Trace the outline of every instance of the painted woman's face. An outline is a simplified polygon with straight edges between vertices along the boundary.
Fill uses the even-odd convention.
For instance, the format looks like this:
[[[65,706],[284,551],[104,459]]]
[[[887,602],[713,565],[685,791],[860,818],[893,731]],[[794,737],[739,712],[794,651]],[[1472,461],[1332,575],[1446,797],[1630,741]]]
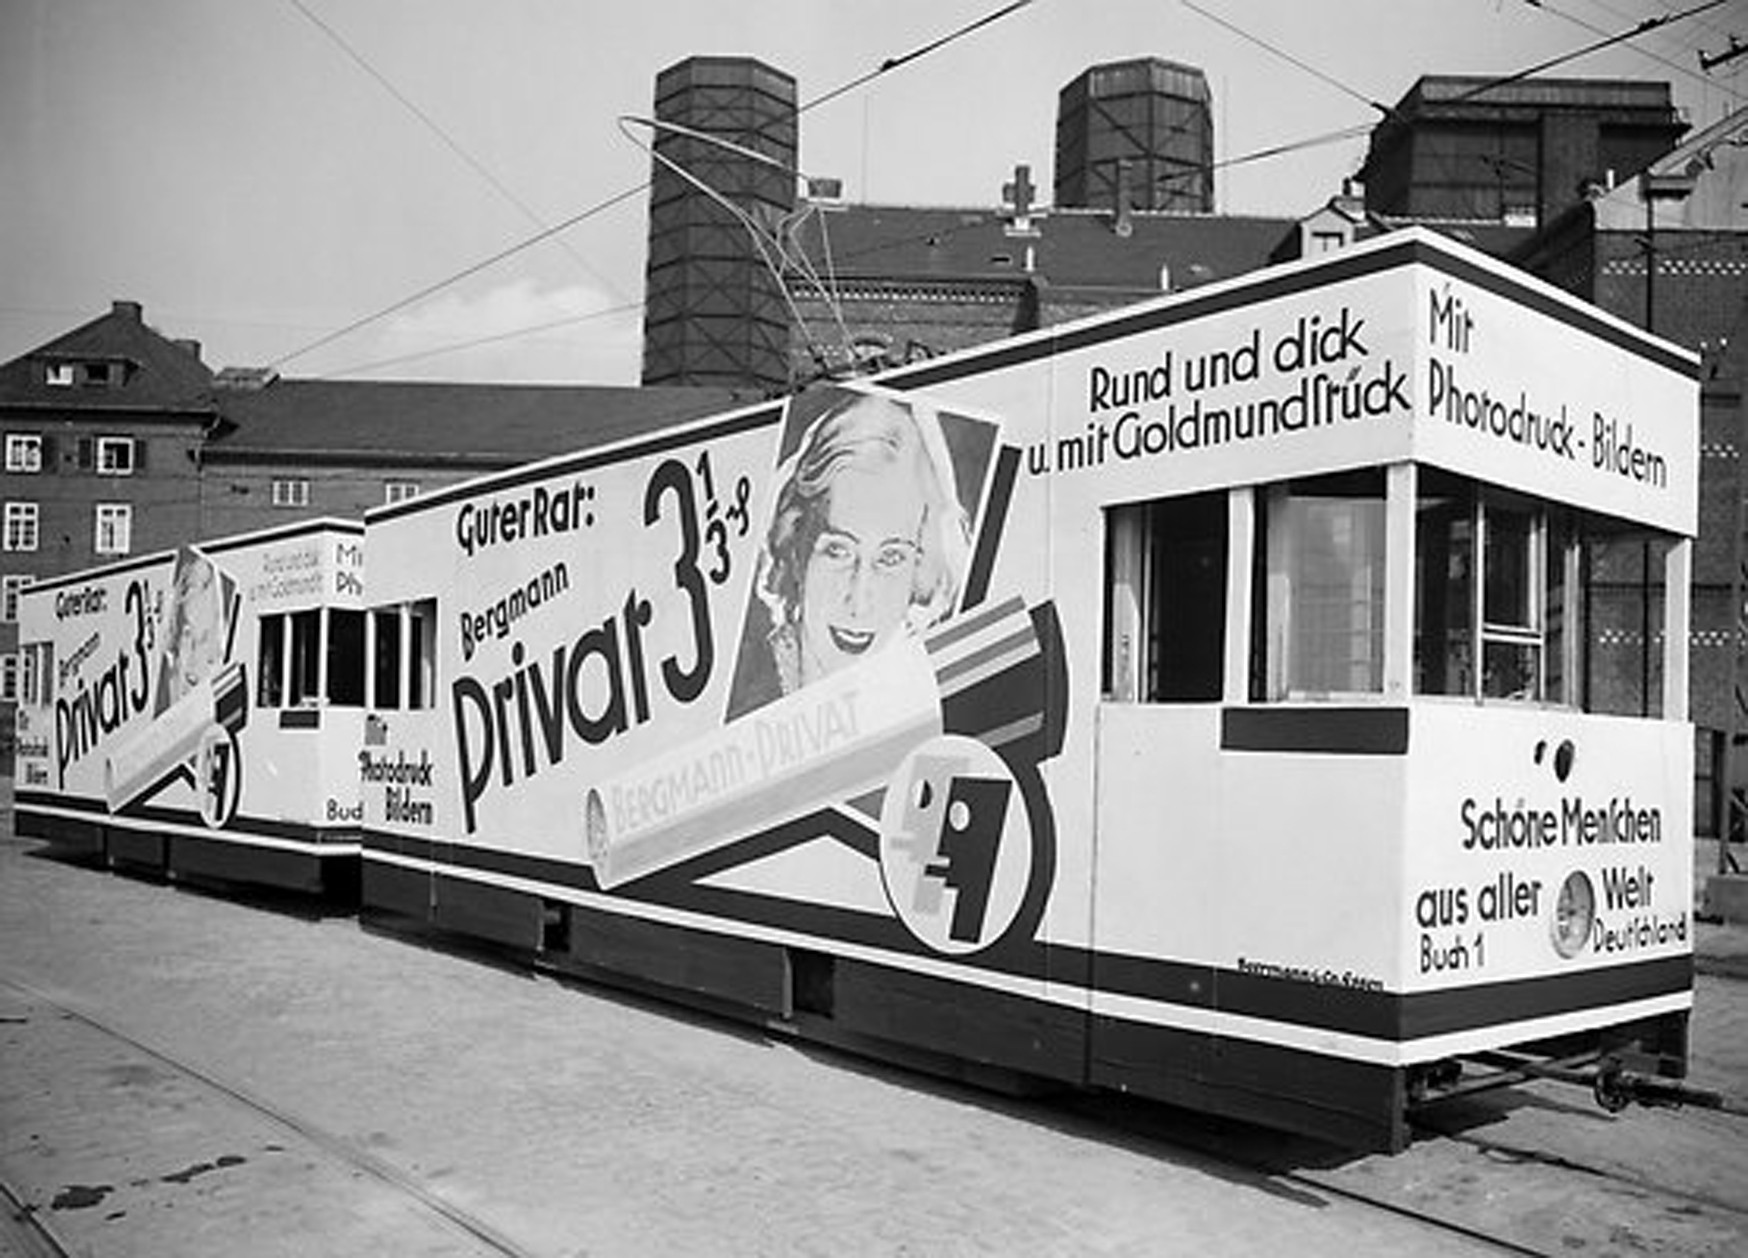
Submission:
[[[185,595],[185,603],[177,640],[174,646],[178,685],[182,691],[192,688],[209,675],[218,662],[220,639],[220,609],[218,595],[210,571],[203,570],[196,573]]]
[[[921,533],[925,510],[924,496],[910,467],[901,463],[872,467],[850,466],[839,472],[830,487],[825,525],[808,557],[803,580],[801,630],[803,683],[839,669],[887,642],[900,629],[911,602],[921,551]]]

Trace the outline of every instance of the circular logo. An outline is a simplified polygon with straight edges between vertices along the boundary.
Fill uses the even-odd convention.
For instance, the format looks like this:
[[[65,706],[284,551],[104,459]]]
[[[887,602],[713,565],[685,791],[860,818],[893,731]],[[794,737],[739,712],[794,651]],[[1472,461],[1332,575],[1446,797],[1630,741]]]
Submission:
[[[963,955],[982,949],[1000,937],[1013,922],[1025,898],[1033,863],[1033,835],[1021,787],[1004,761],[984,744],[963,736],[945,735],[929,740],[909,754],[891,780],[883,802],[880,826],[880,863],[885,892],[897,915],[918,940],[938,952]]]
[[[223,828],[233,816],[240,798],[241,768],[236,736],[224,726],[215,724],[204,729],[199,742],[195,762],[196,780],[201,820],[209,829]]]
[[[1554,948],[1561,957],[1570,958],[1575,956],[1585,947],[1595,916],[1595,897],[1593,884],[1583,871],[1572,871],[1562,884],[1554,902],[1551,919],[1551,935]]]

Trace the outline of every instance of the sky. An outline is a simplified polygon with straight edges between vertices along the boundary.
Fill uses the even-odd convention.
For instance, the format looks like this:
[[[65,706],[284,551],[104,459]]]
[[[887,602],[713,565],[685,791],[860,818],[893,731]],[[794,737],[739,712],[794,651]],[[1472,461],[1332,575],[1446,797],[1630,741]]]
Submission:
[[[881,74],[873,72],[1007,7],[1007,0],[641,0],[0,0],[0,361],[8,361],[127,300],[142,302],[147,322],[166,336],[199,340],[209,367],[270,365],[294,377],[636,384],[639,371],[649,163],[647,127],[657,72],[691,55],[754,56],[798,79],[802,172],[841,179],[850,203],[993,207],[1021,162],[1049,198],[1057,92],[1091,65],[1155,55],[1203,69],[1213,94],[1217,162],[1371,123],[1425,74],[1508,75],[1700,3],[1632,0],[1035,0]],[[1549,75],[1666,80],[1696,129],[1748,104],[1748,54],[1702,72],[1699,61],[1748,43],[1748,0],[1735,0],[1548,71]],[[1364,160],[1364,136],[1217,169],[1216,202],[1224,213],[1300,216],[1325,203]],[[806,102],[868,79],[812,109]]]

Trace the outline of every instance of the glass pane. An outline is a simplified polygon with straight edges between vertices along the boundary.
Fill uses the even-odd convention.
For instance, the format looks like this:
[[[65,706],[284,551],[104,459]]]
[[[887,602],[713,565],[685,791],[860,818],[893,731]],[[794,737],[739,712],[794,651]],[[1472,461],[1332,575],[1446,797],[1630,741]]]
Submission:
[[[1534,518],[1530,510],[1489,503],[1485,509],[1485,535],[1483,620],[1488,624],[1534,629],[1534,589],[1535,571],[1533,562]]]
[[[1416,693],[1439,695],[1472,695],[1474,691],[1474,658],[1472,629],[1474,528],[1471,504],[1464,498],[1438,498],[1422,501],[1417,517],[1415,649]]]
[[[1283,516],[1287,554],[1286,688],[1289,693],[1345,693],[1378,691],[1382,685],[1385,504],[1381,498],[1288,498]]]
[[[1581,701],[1576,689],[1572,655],[1583,638],[1581,620],[1582,604],[1568,583],[1576,579],[1578,568],[1577,537],[1572,518],[1563,513],[1550,516],[1547,522],[1546,576],[1544,602],[1544,698],[1551,702],[1574,705]]]
[[[1492,640],[1484,643],[1483,696],[1531,701],[1540,699],[1538,682],[1540,647],[1529,643]]]
[[[380,709],[397,709],[400,705],[400,678],[403,670],[400,637],[400,616],[397,609],[387,609],[374,612],[376,641],[375,646],[374,706]]]
[[[320,611],[310,610],[291,614],[291,673],[289,705],[315,704],[319,696],[318,691],[320,627]]]
[[[257,675],[257,706],[264,708],[280,707],[282,700],[283,661],[285,618],[280,613],[262,616],[260,623]]]
[[[362,706],[364,699],[365,641],[365,615],[360,610],[329,608],[328,661],[327,678],[328,702],[340,706]]]

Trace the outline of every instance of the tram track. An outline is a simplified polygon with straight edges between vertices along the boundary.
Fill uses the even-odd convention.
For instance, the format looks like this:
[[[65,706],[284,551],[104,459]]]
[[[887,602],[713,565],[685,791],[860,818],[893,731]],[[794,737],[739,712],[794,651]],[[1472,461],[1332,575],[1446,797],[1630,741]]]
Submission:
[[[39,1210],[27,1203],[4,1178],[0,1178],[0,1254],[18,1254],[20,1258],[71,1258],[74,1252],[42,1218]]]
[[[1336,1200],[1406,1221],[1430,1234],[1466,1241],[1495,1253],[1551,1258],[1574,1253],[1656,1252],[1734,1256],[1748,1233],[1748,1202],[1693,1191],[1583,1160],[1580,1156],[1416,1121],[1414,1142],[1403,1153],[1375,1157],[1175,1108],[1097,1098],[1070,1106],[1095,1127],[1166,1153],[1187,1153],[1280,1190],[1320,1200]],[[1536,1186],[1524,1195],[1534,1206],[1507,1200],[1531,1167]],[[1473,1176],[1467,1197],[1452,1186]]]
[[[1532,1148],[1513,1141],[1492,1139],[1467,1132],[1448,1131],[1434,1125],[1416,1126],[1424,1135],[1457,1143],[1495,1160],[1507,1160],[1514,1164],[1534,1164],[1554,1170],[1609,1183],[1629,1186],[1664,1199],[1688,1204],[1696,1208],[1720,1212],[1748,1221],[1748,1207],[1712,1194],[1700,1193],[1656,1181],[1648,1177],[1623,1173],[1617,1169],[1597,1165],[1572,1156]],[[1744,1127],[1744,1136],[1748,1136],[1748,1127]]]
[[[212,1095],[304,1143],[310,1149],[344,1171],[365,1178],[412,1205],[450,1231],[503,1258],[537,1258],[535,1253],[477,1214],[447,1199],[426,1183],[366,1149],[187,1060],[147,1042],[73,999],[47,992],[14,976],[0,973],[0,985],[29,1002],[71,1020]],[[42,1218],[42,1209],[0,1175],[0,1209],[5,1210],[11,1230],[0,1229],[0,1239],[11,1241],[29,1258],[41,1255],[70,1255],[84,1250],[70,1245]]]
[[[76,999],[50,993],[13,976],[0,974],[0,986],[52,1013],[71,1020],[304,1143],[344,1170],[366,1176],[489,1253],[509,1258],[535,1258],[536,1251],[522,1245],[476,1213],[449,1200],[425,1182],[320,1125],[223,1078],[208,1069],[142,1039]],[[1476,1244],[1491,1252],[1538,1258],[1555,1258],[1556,1248],[1538,1248],[1396,1201],[1334,1182],[1328,1176],[1284,1168],[1261,1157],[1249,1157],[1219,1147],[1219,1142],[1164,1132],[1151,1121],[1138,1125],[1111,1112],[1087,1118],[1093,1136],[1133,1136],[1165,1155],[1188,1153],[1313,1198],[1335,1199],[1408,1222],[1431,1233]],[[65,1240],[48,1222],[42,1207],[0,1176],[0,1207],[9,1216],[0,1234],[27,1258],[67,1258],[88,1248]],[[903,1068],[874,1065],[874,1069],[890,1069],[895,1077],[911,1077]],[[1062,1116],[1033,1115],[1052,1124]],[[1051,1102],[1022,1102],[1022,1110]],[[977,1092],[974,1098],[987,1102],[989,1098]]]

